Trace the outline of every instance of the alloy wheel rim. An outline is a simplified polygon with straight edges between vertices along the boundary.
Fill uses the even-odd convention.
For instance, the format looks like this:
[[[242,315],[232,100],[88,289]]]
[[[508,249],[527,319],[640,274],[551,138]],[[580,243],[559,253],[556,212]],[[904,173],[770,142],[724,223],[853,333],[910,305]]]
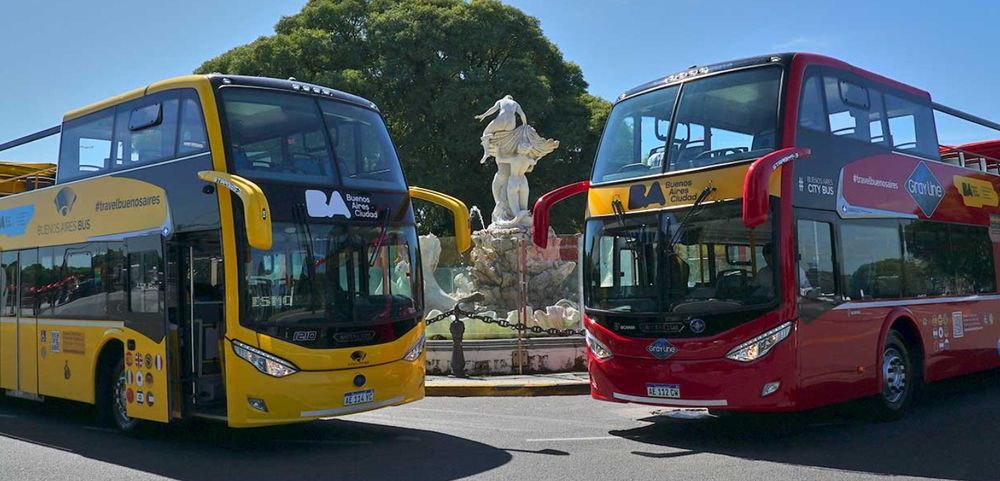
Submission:
[[[907,369],[906,364],[902,356],[898,350],[894,348],[890,348],[885,351],[882,364],[883,386],[883,396],[888,403],[894,405],[900,404],[904,398],[908,386],[907,381]]]

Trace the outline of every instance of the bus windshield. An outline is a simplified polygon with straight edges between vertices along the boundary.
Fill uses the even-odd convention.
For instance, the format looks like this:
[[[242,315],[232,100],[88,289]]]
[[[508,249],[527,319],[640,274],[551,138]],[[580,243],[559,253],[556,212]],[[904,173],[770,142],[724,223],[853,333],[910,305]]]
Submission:
[[[611,112],[598,152],[592,177],[593,184],[738,161],[759,157],[775,149],[780,84],[782,71],[779,67],[761,67],[717,75],[641,94],[618,103]]]
[[[772,248],[773,233],[771,220],[754,229],[746,229],[741,222],[741,206],[738,200],[705,205],[688,215],[688,209],[589,220],[586,227],[584,285],[586,307],[590,310],[619,313],[667,313],[703,315],[771,304],[776,301],[777,269],[773,269],[777,258]],[[686,224],[679,226],[686,216]]]
[[[387,323],[412,318],[421,312],[417,263],[417,241],[414,227],[349,226],[321,224],[274,223],[273,246],[268,252],[253,249],[245,273],[244,281],[247,293],[248,315],[244,322],[259,325],[284,326],[329,326],[348,327]]]
[[[348,187],[404,189],[405,185],[400,165],[383,120],[377,112],[346,103],[299,94],[252,88],[229,87],[220,89],[228,127],[229,151],[236,173],[247,178],[313,184],[338,182]]]

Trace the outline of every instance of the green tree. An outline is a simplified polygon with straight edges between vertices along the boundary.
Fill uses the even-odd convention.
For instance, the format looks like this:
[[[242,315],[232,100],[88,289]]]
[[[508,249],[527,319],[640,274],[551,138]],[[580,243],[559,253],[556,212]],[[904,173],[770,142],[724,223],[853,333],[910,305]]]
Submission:
[[[543,136],[560,140],[560,148],[542,160],[531,175],[532,203],[542,193],[564,184],[588,178],[600,133],[610,108],[609,102],[589,94],[579,66],[564,60],[560,51],[544,35],[536,19],[494,0],[311,0],[300,13],[280,19],[272,36],[262,37],[205,62],[197,71],[201,73],[214,72],[300,79],[364,96],[379,105],[401,157],[409,183],[448,193],[482,209],[487,218],[493,207],[490,185],[495,166],[480,166],[481,147],[478,139],[484,125],[472,119],[505,94],[510,94],[524,106],[530,122]],[[419,209],[418,215],[424,225],[441,234],[451,223],[442,209]],[[575,216],[552,216],[556,228],[561,232],[579,227],[583,207],[581,202]]]

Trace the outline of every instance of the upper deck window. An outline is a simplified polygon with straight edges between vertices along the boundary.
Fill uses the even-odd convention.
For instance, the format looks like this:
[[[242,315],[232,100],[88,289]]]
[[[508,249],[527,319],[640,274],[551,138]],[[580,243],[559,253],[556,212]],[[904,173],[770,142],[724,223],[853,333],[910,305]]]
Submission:
[[[107,109],[88,116],[66,122],[62,129],[58,173],[60,182],[96,175],[106,172],[110,169],[110,164],[114,118],[114,109]]]
[[[179,102],[178,94],[174,93],[162,96],[158,95],[119,106],[117,110],[115,126],[116,151],[114,168],[121,169],[160,161],[175,157],[176,151],[176,139]]]
[[[208,149],[208,140],[202,110],[197,95],[193,92],[185,92],[182,97],[178,139],[178,155],[188,155]]]
[[[312,97],[268,90],[247,88],[224,88],[221,93],[228,126],[229,152],[237,173],[250,177],[293,182],[320,183],[329,183],[334,181],[332,155],[324,132],[325,128],[318,105]]]
[[[59,182],[63,182],[101,175],[110,171],[128,169],[207,151],[208,143],[204,119],[197,95],[193,89],[179,89],[149,95],[66,122],[63,126],[58,174]]]
[[[345,185],[356,187],[382,187],[403,185],[404,181],[400,165],[383,120],[376,112],[344,103],[322,100],[320,103],[341,177]]]
[[[899,151],[934,159],[938,158],[936,130],[932,110],[929,104],[903,98],[903,94],[893,94],[889,88],[882,88],[847,73],[811,67],[808,71],[801,95],[799,114],[799,126],[808,129],[828,133],[834,137],[879,145]]]
[[[725,73],[654,91],[622,101],[613,108],[597,157],[592,182],[604,182],[639,177],[664,172],[709,166],[759,157],[775,149],[779,98],[782,70],[776,67],[763,67]]]

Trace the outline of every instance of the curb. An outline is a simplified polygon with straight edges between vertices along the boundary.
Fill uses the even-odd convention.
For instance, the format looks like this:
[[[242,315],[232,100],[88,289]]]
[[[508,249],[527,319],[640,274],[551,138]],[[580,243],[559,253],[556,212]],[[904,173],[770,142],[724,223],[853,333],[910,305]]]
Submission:
[[[476,383],[465,384],[453,383],[442,385],[428,384],[425,388],[425,396],[430,397],[523,397],[583,395],[590,394],[590,386],[588,382],[580,382],[547,383],[513,384],[502,384]]]

